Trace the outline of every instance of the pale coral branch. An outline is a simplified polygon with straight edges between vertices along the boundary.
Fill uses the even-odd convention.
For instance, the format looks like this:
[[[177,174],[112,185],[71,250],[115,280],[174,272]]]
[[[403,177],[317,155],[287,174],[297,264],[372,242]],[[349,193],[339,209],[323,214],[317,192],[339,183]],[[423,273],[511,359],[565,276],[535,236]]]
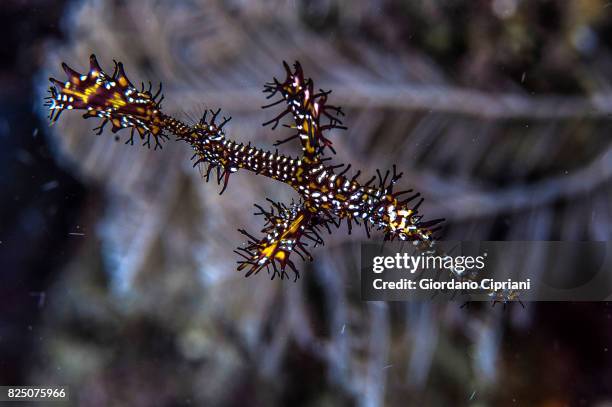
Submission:
[[[600,118],[612,115],[612,94],[602,93],[584,97],[553,95],[531,96],[507,93],[491,93],[470,89],[448,86],[405,84],[352,83],[349,85],[333,84],[333,102],[346,108],[390,109],[434,111],[460,114],[490,119],[533,119],[540,120],[574,118],[579,117]],[[213,102],[225,109],[241,111],[250,111],[262,104],[261,88],[248,87],[239,89],[209,89],[204,92],[198,89],[182,91],[182,95],[188,100]]]

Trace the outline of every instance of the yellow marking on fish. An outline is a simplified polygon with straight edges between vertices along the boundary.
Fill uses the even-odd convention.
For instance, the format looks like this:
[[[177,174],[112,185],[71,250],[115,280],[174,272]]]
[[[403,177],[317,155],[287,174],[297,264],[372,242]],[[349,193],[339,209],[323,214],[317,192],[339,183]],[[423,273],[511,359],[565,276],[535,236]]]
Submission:
[[[262,250],[262,255],[266,257],[266,258],[270,258],[278,245],[278,241],[276,241]]]
[[[121,94],[117,92],[115,92],[112,97],[108,99],[107,104],[107,105],[110,104],[116,109],[127,105],[127,103],[121,98]]]

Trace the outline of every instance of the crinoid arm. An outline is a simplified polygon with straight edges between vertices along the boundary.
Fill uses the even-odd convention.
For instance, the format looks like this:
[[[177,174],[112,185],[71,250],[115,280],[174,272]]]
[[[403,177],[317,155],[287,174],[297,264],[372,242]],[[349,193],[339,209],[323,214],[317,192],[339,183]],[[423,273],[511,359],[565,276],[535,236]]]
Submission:
[[[324,244],[312,213],[306,209],[301,203],[286,205],[269,200],[271,207],[268,211],[259,205],[255,205],[258,210],[255,214],[265,217],[266,222],[261,232],[264,236],[259,239],[244,230],[238,230],[249,239],[245,247],[238,248],[235,252],[245,259],[238,262],[238,270],[247,270],[246,277],[256,274],[265,267],[274,279],[278,275],[281,279],[288,277],[287,267],[293,272],[295,281],[299,278],[299,272],[290,258],[292,253],[296,253],[303,260],[311,261],[312,257],[307,249],[309,245],[315,246]]]
[[[161,141],[167,137],[163,132],[166,117],[161,113],[161,84],[155,94],[152,93],[152,86],[149,82],[148,89],[143,83],[139,91],[127,78],[122,62],[115,62],[114,72],[111,76],[101,68],[94,54],[90,58],[90,71],[86,74],[81,74],[74,70],[63,62],[62,66],[68,78],[65,82],[50,78],[52,85],[49,90],[50,95],[47,99],[46,105],[50,112],[49,117],[52,122],[56,121],[64,110],[85,110],[84,118],[97,117],[102,118],[102,123],[96,129],[99,135],[107,123],[111,123],[113,133],[125,128],[131,128],[132,132],[130,138],[127,142],[133,143],[134,132],[138,133],[146,146],[150,146],[150,137],[154,138],[155,148],[161,147]]]
[[[268,99],[272,98],[278,94],[281,98],[263,107],[265,108],[284,103],[286,108],[277,116],[263,125],[272,125],[272,129],[276,128],[285,115],[290,114],[293,118],[293,123],[285,126],[297,131],[297,133],[284,140],[280,140],[274,145],[279,145],[299,137],[302,147],[305,162],[315,162],[327,147],[335,154],[331,141],[323,134],[334,128],[345,129],[339,117],[344,114],[341,108],[327,104],[327,99],[331,91],[320,90],[315,93],[312,79],[305,78],[300,63],[296,61],[293,72],[288,64],[283,62],[287,77],[282,83],[274,77],[273,82],[265,84],[264,93],[268,93]],[[324,123],[323,119],[327,119]]]

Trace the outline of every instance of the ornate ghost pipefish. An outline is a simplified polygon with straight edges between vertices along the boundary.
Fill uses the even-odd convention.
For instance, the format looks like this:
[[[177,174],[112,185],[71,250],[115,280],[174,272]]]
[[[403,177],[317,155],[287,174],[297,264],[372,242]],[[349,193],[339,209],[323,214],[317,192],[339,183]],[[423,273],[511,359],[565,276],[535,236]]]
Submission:
[[[278,95],[278,100],[264,107],[283,105],[285,110],[265,124],[275,128],[286,115],[293,119],[288,126],[297,134],[274,144],[278,145],[299,138],[303,156],[295,158],[236,142],[226,138],[223,128],[231,118],[224,118],[218,123],[219,110],[206,112],[199,122],[191,126],[161,112],[161,85],[154,95],[151,84],[138,90],[127,77],[122,64],[116,61],[113,75],[104,73],[93,54],[90,58],[90,71],[84,76],[62,63],[68,77],[65,83],[51,78],[50,95],[47,99],[50,120],[55,123],[64,110],[85,110],[84,118],[98,117],[103,120],[96,129],[99,135],[109,122],[113,133],[130,127],[130,136],[126,143],[133,144],[136,133],[145,146],[150,146],[153,139],[155,150],[171,134],[188,143],[194,150],[195,165],[208,165],[204,178],[208,181],[215,168],[217,183],[223,184],[220,194],[225,191],[231,174],[241,169],[285,183],[295,189],[300,197],[299,201],[286,204],[270,200],[269,210],[257,205],[256,215],[263,215],[266,221],[260,239],[239,228],[249,239],[247,245],[234,251],[244,259],[239,262],[238,270],[246,270],[246,276],[258,273],[264,266],[273,277],[285,278],[287,266],[293,271],[296,281],[300,274],[290,257],[293,252],[304,260],[313,260],[307,248],[309,242],[315,247],[324,243],[320,233],[324,229],[330,233],[346,219],[349,235],[354,224],[363,225],[369,238],[371,229],[383,231],[385,240],[412,241],[421,250],[434,252],[434,235],[443,219],[424,221],[418,211],[423,199],[411,190],[395,192],[394,187],[402,174],[397,172],[395,166],[384,174],[377,170],[377,175],[362,183],[358,181],[360,171],[348,176],[351,164],[329,165],[330,158],[323,158],[326,148],[335,153],[331,142],[325,135],[331,128],[345,129],[339,117],[344,115],[341,108],[326,104],[330,91],[314,91],[313,80],[305,77],[298,61],[292,68],[283,62],[287,77],[281,82],[275,78],[263,87],[268,99]]]

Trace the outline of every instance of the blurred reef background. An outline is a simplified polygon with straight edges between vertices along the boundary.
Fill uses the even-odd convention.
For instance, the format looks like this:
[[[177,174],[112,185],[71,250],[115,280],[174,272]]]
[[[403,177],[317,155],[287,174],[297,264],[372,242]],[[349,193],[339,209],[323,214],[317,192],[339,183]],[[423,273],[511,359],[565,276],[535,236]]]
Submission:
[[[401,185],[421,192],[426,199],[422,207],[426,216],[447,218],[446,238],[464,240],[610,240],[612,231],[612,3],[604,0],[548,1],[504,0],[358,1],[354,0],[280,1],[41,1],[3,0],[0,10],[3,44],[0,53],[0,314],[0,384],[70,384],[75,405],[98,406],[386,406],[604,406],[612,404],[612,306],[608,303],[540,303],[506,307],[477,304],[462,309],[459,304],[361,302],[359,290],[359,243],[366,233],[334,233],[314,252],[315,262],[303,265],[299,282],[269,280],[264,273],[248,279],[236,271],[234,248],[244,241],[236,229],[259,230],[261,220],[252,215],[252,204],[293,198],[291,189],[245,172],[235,175],[222,197],[216,184],[206,184],[191,164],[189,146],[168,141],[161,152],[124,144],[108,132],[95,137],[96,120],[82,120],[80,114],[67,112],[57,124],[49,128],[42,104],[50,76],[62,78],[61,61],[85,72],[91,52],[108,71],[115,59],[123,62],[132,81],[164,82],[164,111],[189,120],[211,107],[233,116],[227,136],[267,148],[285,133],[260,127],[274,112],[261,110],[263,83],[283,74],[281,62],[299,60],[317,87],[333,90],[329,101],[345,108],[348,131],[333,133],[338,162],[349,162],[367,174],[396,165],[405,173]],[[297,147],[287,144],[283,151],[297,155]]]

